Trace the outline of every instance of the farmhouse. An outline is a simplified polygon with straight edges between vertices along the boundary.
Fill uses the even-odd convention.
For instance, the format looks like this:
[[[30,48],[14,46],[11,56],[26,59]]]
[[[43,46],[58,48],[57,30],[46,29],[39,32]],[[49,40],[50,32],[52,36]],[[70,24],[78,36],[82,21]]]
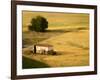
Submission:
[[[51,52],[53,52],[53,46],[52,45],[44,44],[36,44],[35,46],[34,44],[33,52],[35,53],[48,54]]]

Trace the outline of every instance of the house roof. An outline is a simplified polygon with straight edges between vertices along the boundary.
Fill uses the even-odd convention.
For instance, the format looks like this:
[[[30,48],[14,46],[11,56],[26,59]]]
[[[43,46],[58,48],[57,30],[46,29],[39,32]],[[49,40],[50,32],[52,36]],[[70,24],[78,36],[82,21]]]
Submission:
[[[40,46],[49,47],[54,47],[52,45],[46,44],[36,44],[36,46]]]

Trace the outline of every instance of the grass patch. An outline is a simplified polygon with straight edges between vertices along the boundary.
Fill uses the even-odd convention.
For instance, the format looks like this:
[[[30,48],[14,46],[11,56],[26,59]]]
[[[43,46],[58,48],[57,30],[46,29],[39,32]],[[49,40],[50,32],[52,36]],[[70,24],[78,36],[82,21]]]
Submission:
[[[50,67],[48,65],[42,62],[35,60],[33,60],[23,56],[22,59],[22,67],[23,69],[36,68],[43,68]]]

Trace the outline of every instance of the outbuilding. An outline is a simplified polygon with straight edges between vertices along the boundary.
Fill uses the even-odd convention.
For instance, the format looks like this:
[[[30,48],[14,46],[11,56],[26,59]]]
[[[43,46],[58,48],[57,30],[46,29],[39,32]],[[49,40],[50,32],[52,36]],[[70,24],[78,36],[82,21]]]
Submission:
[[[34,53],[47,54],[51,52],[53,52],[53,46],[52,45],[44,44],[37,44],[35,45],[34,45],[33,49],[32,49]]]

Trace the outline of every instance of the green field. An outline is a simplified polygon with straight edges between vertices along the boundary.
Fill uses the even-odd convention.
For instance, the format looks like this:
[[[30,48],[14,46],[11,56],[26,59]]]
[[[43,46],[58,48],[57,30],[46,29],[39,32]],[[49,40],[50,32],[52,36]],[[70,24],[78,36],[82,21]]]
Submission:
[[[56,67],[60,67],[77,66],[88,66],[89,64],[89,14],[85,14],[65,13],[58,13],[40,12],[33,12],[23,11],[23,46],[25,46],[25,48],[23,48],[23,60],[22,65],[23,63],[23,68],[35,68]],[[32,18],[38,16],[36,15],[40,15],[44,17],[48,20],[49,24],[47,31],[43,33],[41,32],[30,32],[28,29],[28,25],[29,25]],[[29,52],[29,48],[27,47],[37,43],[48,44],[53,45],[54,50],[58,53],[55,55],[42,55],[38,54],[34,55],[33,54]]]

